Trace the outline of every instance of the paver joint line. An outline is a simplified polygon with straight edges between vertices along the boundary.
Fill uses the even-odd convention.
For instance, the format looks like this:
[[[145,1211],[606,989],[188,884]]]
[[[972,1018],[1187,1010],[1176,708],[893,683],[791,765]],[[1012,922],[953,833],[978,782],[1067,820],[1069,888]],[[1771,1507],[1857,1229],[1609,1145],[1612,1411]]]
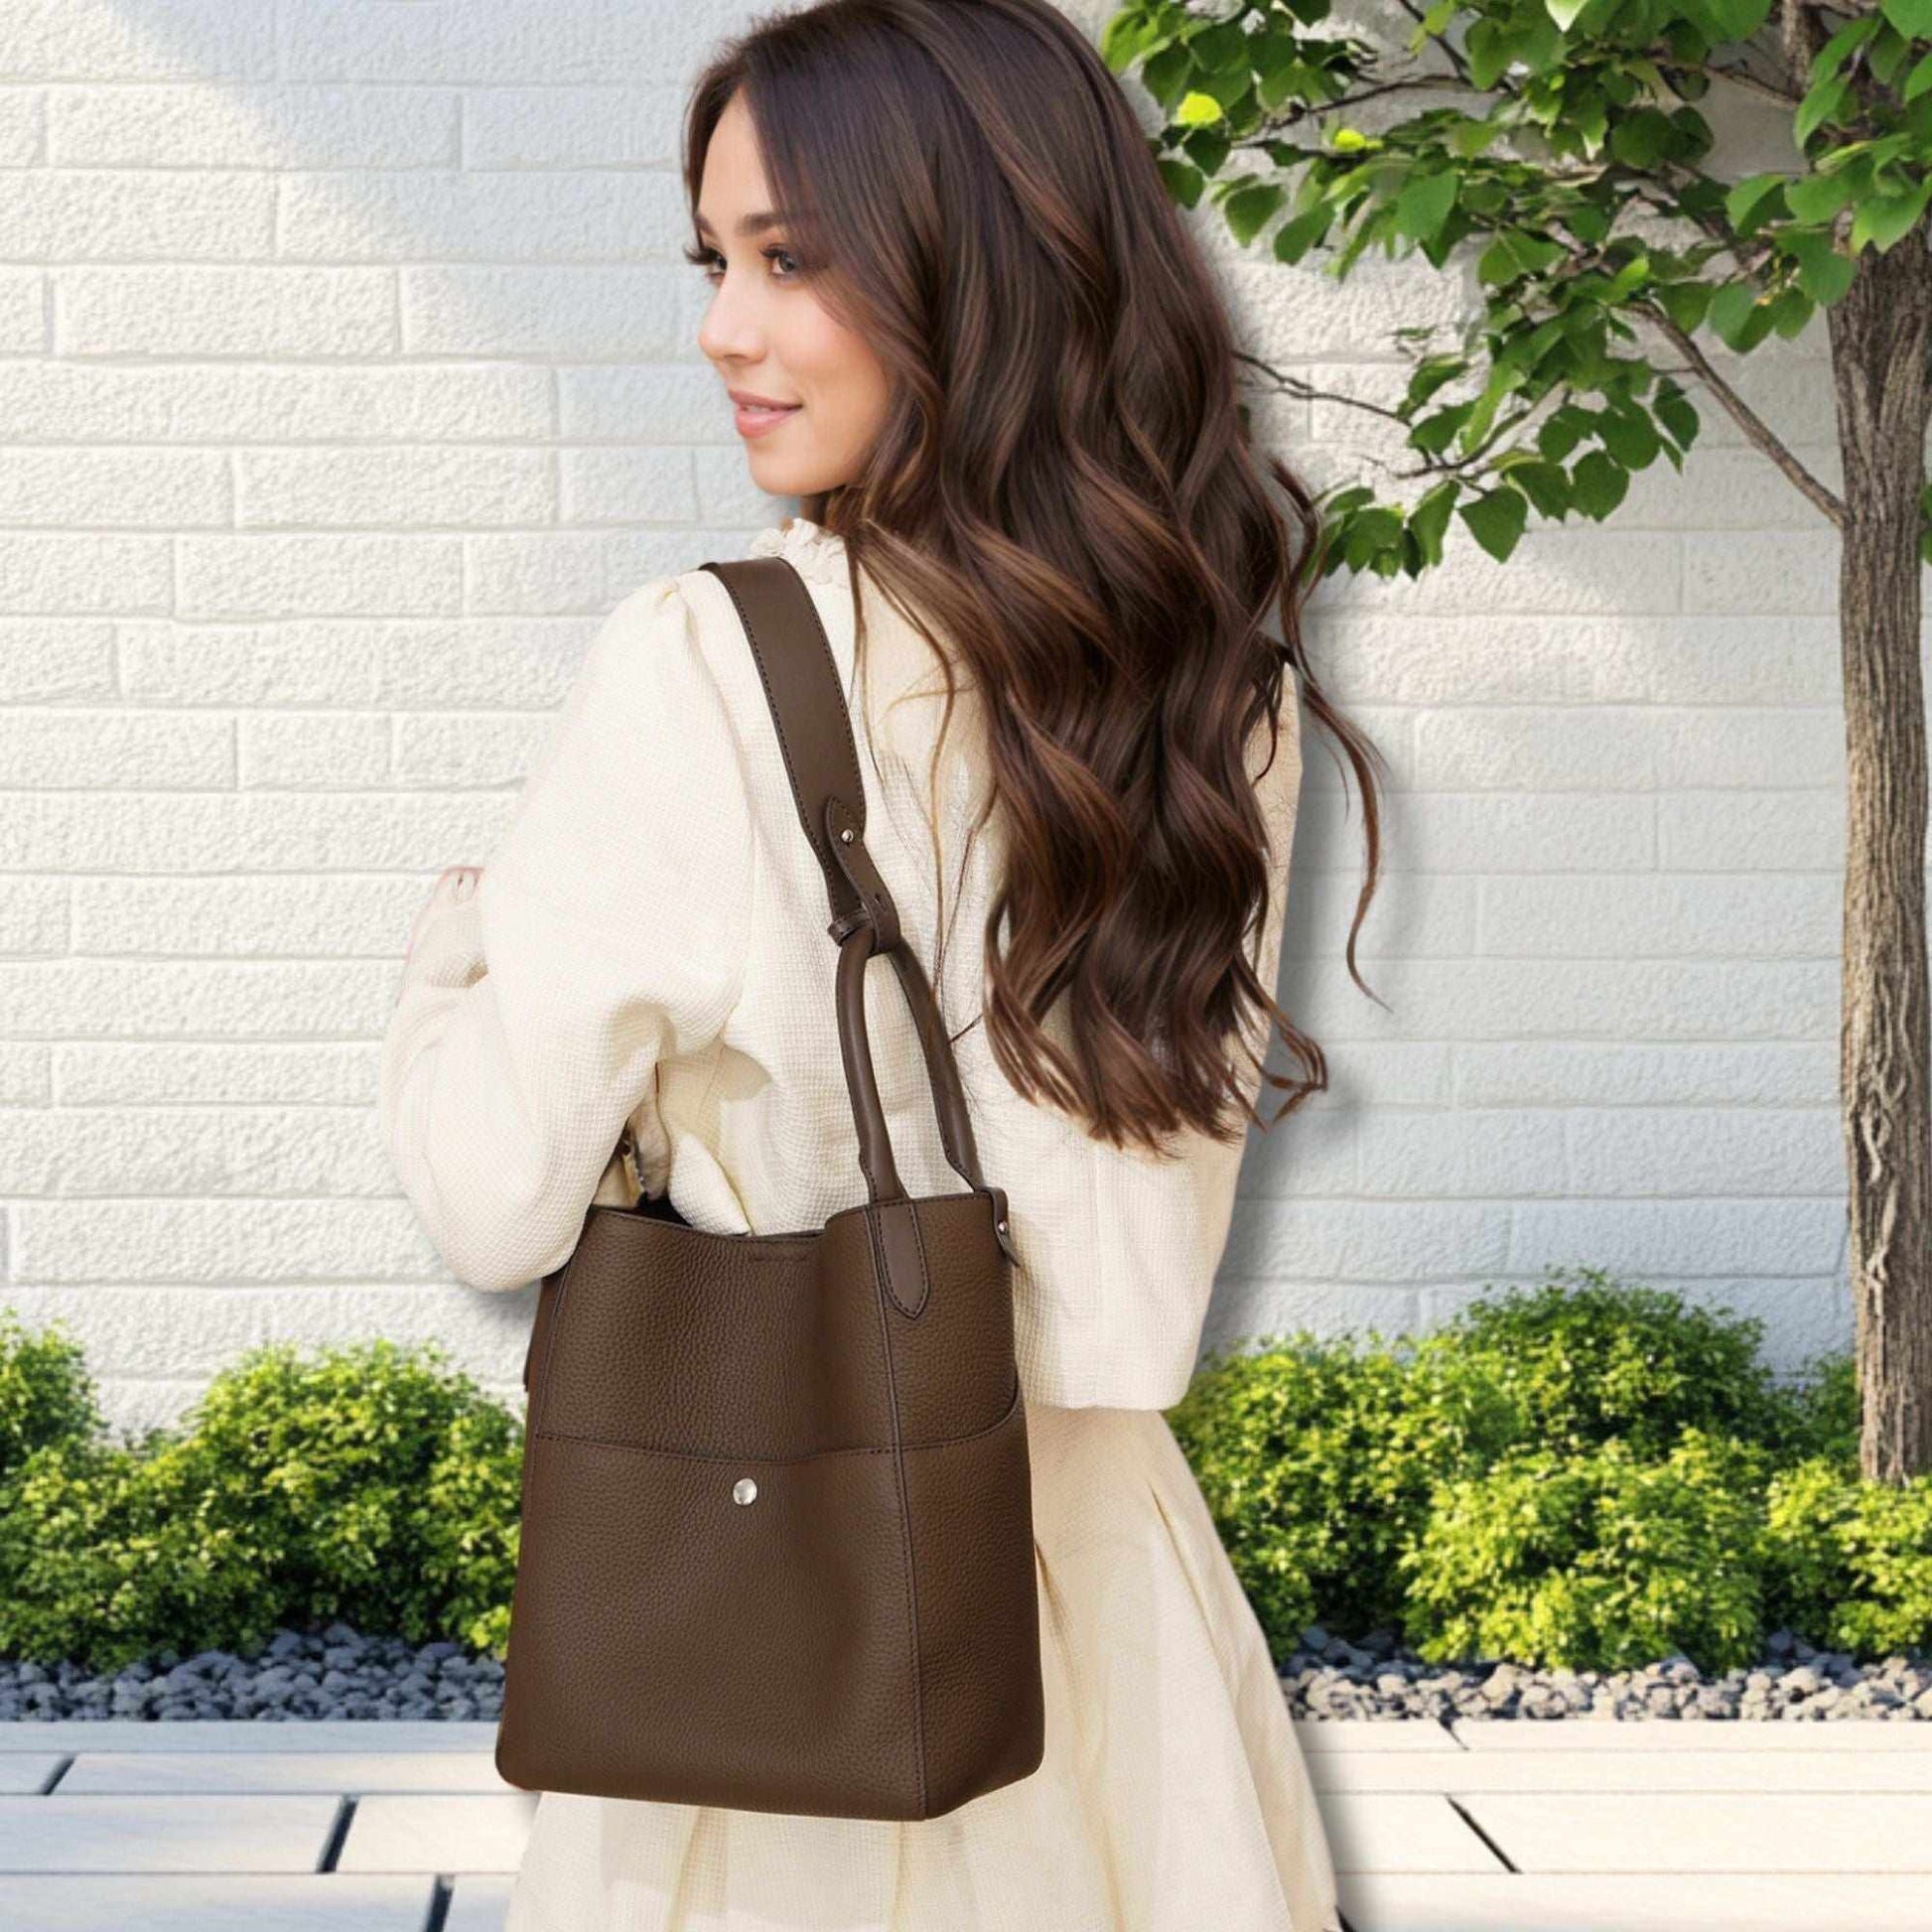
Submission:
[[[1475,1834],[1497,1859],[1506,1870],[1512,1873],[1519,1873],[1519,1868],[1499,1845],[1453,1794],[1445,1794],[1449,1804],[1471,1832]]]
[[[337,1870],[337,1863],[356,1810],[358,1799],[354,1794],[345,1794],[340,1798],[336,1817],[321,1853],[317,1868],[318,1872],[331,1872]]]

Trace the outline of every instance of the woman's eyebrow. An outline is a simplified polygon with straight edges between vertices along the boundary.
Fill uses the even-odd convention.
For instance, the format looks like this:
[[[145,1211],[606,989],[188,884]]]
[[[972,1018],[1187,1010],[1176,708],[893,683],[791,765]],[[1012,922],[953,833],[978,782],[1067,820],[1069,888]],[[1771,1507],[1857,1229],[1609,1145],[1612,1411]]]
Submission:
[[[783,224],[785,216],[778,210],[761,210],[742,216],[737,224],[736,233],[741,237],[750,237],[764,229]],[[713,225],[703,213],[699,212],[695,217],[696,227],[703,233],[716,233]]]

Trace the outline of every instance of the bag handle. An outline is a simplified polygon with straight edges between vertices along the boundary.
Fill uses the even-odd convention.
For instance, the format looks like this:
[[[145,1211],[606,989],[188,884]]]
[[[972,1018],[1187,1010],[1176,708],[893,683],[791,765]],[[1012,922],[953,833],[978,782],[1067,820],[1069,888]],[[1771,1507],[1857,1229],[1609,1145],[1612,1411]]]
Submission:
[[[996,1235],[1009,1260],[1017,1261],[1005,1191],[984,1180],[954,1053],[929,983],[899,924],[896,904],[864,842],[865,792],[851,722],[834,655],[815,605],[796,567],[779,555],[703,564],[722,581],[745,627],[775,726],[800,823],[825,875],[831,918],[828,930],[839,946],[835,993],[845,1075],[871,1199],[875,1205],[905,1199],[880,1098],[864,1007],[864,971],[875,953],[890,958],[914,1020],[946,1160],[969,1185],[994,1197]]]

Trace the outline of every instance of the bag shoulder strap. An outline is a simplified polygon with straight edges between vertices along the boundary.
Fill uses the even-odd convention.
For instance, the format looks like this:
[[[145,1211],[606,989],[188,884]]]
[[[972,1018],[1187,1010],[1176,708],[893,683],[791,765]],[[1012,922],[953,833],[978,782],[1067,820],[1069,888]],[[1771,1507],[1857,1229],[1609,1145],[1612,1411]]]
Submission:
[[[743,622],[774,721],[800,822],[825,875],[832,919],[829,930],[840,943],[860,921],[871,921],[878,934],[875,950],[889,951],[898,938],[897,908],[864,849],[865,793],[850,717],[833,653],[815,605],[794,566],[779,556],[703,564],[724,583]]]
[[[865,846],[866,800],[852,724],[833,651],[808,588],[788,559],[773,555],[703,564],[723,583],[744,625],[776,730],[799,821],[825,876],[831,919],[827,929],[840,948],[837,995],[846,1075],[860,1138],[861,1158],[875,1200],[903,1199],[881,1106],[864,1021],[864,967],[875,952],[890,957],[913,1015],[947,1161],[971,1185],[994,1196],[999,1245],[1016,1262],[1004,1189],[989,1186],[983,1176],[950,1039],[926,976],[900,927],[897,905]]]

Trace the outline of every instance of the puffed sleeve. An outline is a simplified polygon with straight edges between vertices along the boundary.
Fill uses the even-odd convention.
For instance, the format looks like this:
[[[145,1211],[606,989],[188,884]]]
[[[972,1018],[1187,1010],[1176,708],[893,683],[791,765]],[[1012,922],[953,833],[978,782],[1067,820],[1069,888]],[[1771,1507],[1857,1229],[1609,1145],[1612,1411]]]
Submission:
[[[654,1100],[657,1063],[713,1044],[739,999],[750,936],[758,857],[744,761],[723,693],[705,657],[698,611],[673,577],[634,590],[605,620],[531,767],[506,829],[468,898],[446,879],[424,908],[380,1055],[378,1107],[391,1166],[430,1238],[457,1279],[480,1289],[508,1290],[544,1277],[568,1259],[626,1117]]]

